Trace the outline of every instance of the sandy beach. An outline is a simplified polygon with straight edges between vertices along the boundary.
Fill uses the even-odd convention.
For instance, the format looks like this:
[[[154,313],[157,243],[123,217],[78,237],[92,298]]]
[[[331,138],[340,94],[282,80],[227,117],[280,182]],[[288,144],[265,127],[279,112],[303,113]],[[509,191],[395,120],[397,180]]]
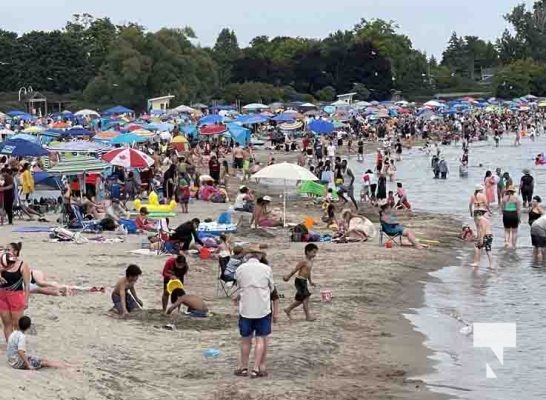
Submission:
[[[186,284],[187,291],[204,297],[215,315],[206,319],[195,319],[185,316],[178,316],[175,332],[161,328],[169,320],[161,314],[162,269],[166,256],[138,256],[129,252],[140,247],[143,236],[129,235],[124,243],[105,244],[95,243],[78,244],[48,243],[47,233],[14,233],[9,225],[1,227],[5,243],[23,240],[23,257],[33,268],[39,269],[58,282],[87,286],[106,286],[106,294],[84,294],[67,297],[32,296],[27,314],[33,318],[34,328],[29,337],[31,353],[47,358],[69,362],[75,366],[66,370],[20,371],[10,369],[5,362],[0,363],[0,398],[5,399],[189,399],[335,399],[437,399],[438,395],[429,393],[422,384],[407,379],[428,371],[427,353],[422,344],[423,338],[413,330],[402,314],[421,303],[421,284],[427,277],[427,272],[446,264],[458,243],[455,237],[459,224],[439,216],[417,214],[400,219],[408,226],[415,230],[420,238],[437,241],[424,251],[397,247],[389,249],[379,246],[377,237],[367,243],[351,244],[319,243],[319,256],[314,271],[314,280],[317,284],[311,299],[311,310],[319,318],[315,323],[304,322],[302,310],[295,310],[292,323],[283,315],[274,327],[268,359],[269,378],[260,381],[233,377],[239,350],[237,311],[232,301],[216,294],[217,261],[189,258],[190,271]],[[284,283],[281,278],[302,257],[304,243],[289,243],[287,231],[241,229],[235,240],[268,244],[268,256],[281,297],[281,307],[286,307],[293,299],[293,282]],[[126,321],[114,319],[108,316],[111,288],[129,263],[137,263],[145,271],[137,288],[146,310]],[[320,210],[307,200],[289,202],[288,219],[297,223],[308,214],[320,221]],[[190,204],[190,217],[215,217],[228,205],[197,202]],[[331,289],[334,297],[331,303],[320,303],[320,289]],[[219,357],[207,360],[202,353],[209,348],[217,348],[221,353]],[[371,209],[365,215],[377,223],[377,213]],[[170,225],[175,226],[187,218],[180,214]],[[17,221],[17,226],[37,223]]]

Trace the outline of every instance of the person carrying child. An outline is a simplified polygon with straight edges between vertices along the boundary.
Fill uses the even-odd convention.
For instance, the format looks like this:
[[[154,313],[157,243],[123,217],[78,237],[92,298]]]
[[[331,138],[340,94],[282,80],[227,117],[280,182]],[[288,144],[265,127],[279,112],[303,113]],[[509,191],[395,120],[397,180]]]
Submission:
[[[26,370],[37,370],[43,368],[63,368],[66,366],[61,363],[48,360],[27,354],[26,347],[26,337],[25,333],[31,326],[31,319],[27,316],[22,316],[18,321],[18,329],[13,331],[10,335],[7,344],[6,353],[9,366],[15,369]]]
[[[132,312],[143,307],[143,302],[138,297],[134,286],[142,274],[141,269],[136,265],[132,264],[127,267],[125,277],[120,278],[117,282],[111,297],[113,302],[113,306],[112,311],[116,311],[120,317],[125,318]]]
[[[291,319],[291,312],[302,304],[305,315],[307,321],[313,321],[317,318],[312,317],[309,310],[309,298],[311,295],[308,288],[308,284],[314,287],[315,285],[311,278],[311,272],[313,265],[313,259],[317,256],[318,248],[314,243],[310,243],[305,246],[305,259],[299,262],[290,274],[284,275],[283,278],[285,282],[289,281],[292,276],[297,273],[295,280],[296,293],[295,300],[285,311],[289,319]]]

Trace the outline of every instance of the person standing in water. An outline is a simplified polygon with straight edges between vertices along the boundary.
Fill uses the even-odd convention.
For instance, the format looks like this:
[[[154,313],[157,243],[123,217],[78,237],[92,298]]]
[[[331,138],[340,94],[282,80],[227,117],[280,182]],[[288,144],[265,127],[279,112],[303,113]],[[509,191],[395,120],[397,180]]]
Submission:
[[[524,169],[522,178],[520,180],[519,193],[522,197],[523,205],[524,208],[530,207],[533,195],[534,187],[534,178],[530,174],[530,169]]]
[[[469,209],[470,215],[474,220],[478,236],[479,236],[479,218],[486,213],[490,213],[490,209],[488,204],[487,199],[483,192],[484,192],[484,186],[480,184],[477,184],[474,193],[471,197],[469,203]]]
[[[504,247],[515,249],[517,245],[517,232],[521,218],[521,201],[518,196],[517,197],[515,187],[511,186],[506,189],[506,193],[502,201],[501,207],[503,215],[503,222],[505,233],[505,240]]]
[[[488,203],[488,205],[495,203],[495,196],[496,180],[491,171],[487,170],[484,179],[485,192]]]
[[[481,253],[482,249],[485,250],[488,260],[490,269],[494,269],[493,267],[492,254],[491,255],[493,238],[491,226],[490,222],[488,218],[484,213],[478,219],[477,225],[479,225],[477,243],[476,241],[475,250],[474,260],[471,266],[474,267],[479,267],[480,263]]]

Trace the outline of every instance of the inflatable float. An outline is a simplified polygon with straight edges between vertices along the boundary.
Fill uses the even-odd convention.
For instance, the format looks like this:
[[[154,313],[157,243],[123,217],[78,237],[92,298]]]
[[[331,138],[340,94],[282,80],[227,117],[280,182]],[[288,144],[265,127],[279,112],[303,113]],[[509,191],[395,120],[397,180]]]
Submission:
[[[201,222],[197,230],[198,234],[205,234],[213,235],[217,236],[223,233],[233,233],[237,231],[237,225],[232,223],[227,224],[223,224],[216,222]]]
[[[173,199],[169,204],[163,205],[159,204],[158,196],[155,192],[151,192],[149,196],[149,204],[143,204],[139,198],[134,201],[134,208],[138,213],[142,207],[146,207],[146,208],[150,214],[158,214],[171,213],[175,211],[176,207],[176,203]]]

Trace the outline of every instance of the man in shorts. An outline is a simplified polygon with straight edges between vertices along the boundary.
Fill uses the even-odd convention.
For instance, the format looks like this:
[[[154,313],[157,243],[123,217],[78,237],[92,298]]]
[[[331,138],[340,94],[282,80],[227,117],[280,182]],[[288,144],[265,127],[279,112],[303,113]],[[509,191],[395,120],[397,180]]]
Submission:
[[[533,222],[531,226],[531,239],[534,250],[534,254],[537,260],[546,260],[546,215],[543,215]]]
[[[239,329],[241,337],[241,357],[239,366],[235,372],[235,376],[249,376],[248,365],[253,335],[256,339],[255,356],[254,366],[250,374],[251,378],[258,378],[267,376],[265,369],[265,359],[267,344],[267,337],[271,332],[272,315],[271,300],[271,293],[275,287],[273,280],[271,268],[266,264],[259,261],[261,256],[258,252],[247,254],[248,261],[238,267],[235,273],[235,278],[239,287],[239,291],[234,300],[239,302]]]

